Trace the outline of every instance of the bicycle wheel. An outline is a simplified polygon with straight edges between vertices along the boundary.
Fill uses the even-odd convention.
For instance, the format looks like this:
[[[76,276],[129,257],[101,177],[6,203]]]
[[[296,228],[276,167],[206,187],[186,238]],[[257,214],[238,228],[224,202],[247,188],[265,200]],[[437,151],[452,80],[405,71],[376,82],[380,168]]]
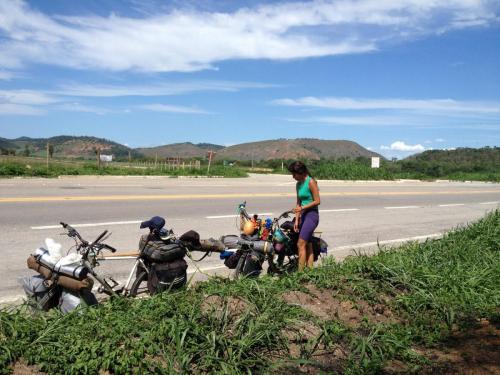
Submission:
[[[139,271],[138,272],[136,278],[133,283],[129,293],[130,297],[135,297],[139,295],[140,294],[149,293],[149,291],[147,287],[148,275],[147,271],[143,269]]]

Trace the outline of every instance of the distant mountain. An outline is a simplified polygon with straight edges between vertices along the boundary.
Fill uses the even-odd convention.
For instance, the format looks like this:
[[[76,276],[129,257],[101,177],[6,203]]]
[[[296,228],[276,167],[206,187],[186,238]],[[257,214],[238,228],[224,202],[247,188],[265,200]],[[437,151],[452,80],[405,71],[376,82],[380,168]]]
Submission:
[[[140,148],[132,149],[128,147],[106,139],[84,136],[58,136],[50,138],[36,138],[22,137],[15,139],[0,138],[0,148],[7,149],[15,149],[18,155],[22,153],[27,149],[32,156],[45,156],[47,142],[54,145],[54,157],[80,158],[89,159],[95,157],[95,149],[99,148],[102,154],[112,154],[117,158],[127,158],[130,152],[133,158],[144,157],[156,157],[157,154],[159,158],[176,157],[186,159],[199,157],[205,158],[208,150],[213,150],[217,152],[216,159],[244,161],[252,159],[256,161],[276,159],[308,159],[317,160],[322,158],[327,159],[381,156],[364,148],[355,142],[343,140],[297,139],[283,139],[246,143],[225,147],[217,144],[205,143],[194,144],[190,142],[172,144],[149,148]]]
[[[130,150],[132,157],[137,157],[141,156],[135,151],[125,146],[115,142],[101,138],[84,136],[57,136],[49,138],[36,138],[22,137],[11,140],[0,138],[0,148],[8,149],[15,148],[17,153],[23,153],[26,148],[31,156],[45,156],[47,142],[54,146],[54,157],[78,158],[82,158],[86,159],[95,158],[95,149],[100,149],[102,154],[112,154],[116,158],[120,157],[124,158],[128,157]]]
[[[367,150],[355,142],[343,140],[298,139],[280,139],[276,140],[271,140],[247,143],[231,146],[218,151],[217,158],[236,160],[256,160],[254,161],[277,159],[310,159],[317,160],[322,158],[329,159],[334,159],[342,157],[354,158],[359,157],[364,157],[381,156],[374,152]]]
[[[190,142],[186,142],[184,143],[178,143],[172,144],[149,148],[140,148],[134,149],[138,152],[146,156],[150,157],[154,157],[157,155],[161,158],[173,157],[188,158],[205,157],[208,150],[212,150],[216,151],[220,150],[224,148],[224,146],[207,143],[202,143],[194,144]]]
[[[19,147],[17,145],[10,140],[9,139],[1,138],[0,136],[0,149],[7,150],[15,150]]]

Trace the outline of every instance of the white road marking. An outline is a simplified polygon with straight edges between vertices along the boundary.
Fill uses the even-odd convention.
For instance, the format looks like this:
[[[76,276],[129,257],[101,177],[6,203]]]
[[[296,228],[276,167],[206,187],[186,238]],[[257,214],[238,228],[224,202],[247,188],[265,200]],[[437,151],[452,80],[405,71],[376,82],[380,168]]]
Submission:
[[[356,208],[348,208],[344,209],[331,209],[319,210],[320,213],[329,212],[344,212],[353,211],[357,211],[360,209]]]
[[[485,202],[479,203],[485,205],[495,204],[499,204],[499,202],[497,201],[493,201],[491,202]]]
[[[418,206],[391,206],[387,207],[384,207],[384,209],[410,209],[421,208]]]
[[[437,206],[442,207],[452,207],[458,206],[462,206],[466,205],[462,203],[457,203],[455,204],[442,204]]]
[[[237,217],[240,215],[234,214],[232,215],[226,215],[214,216],[210,216],[204,217],[207,219],[214,219],[231,218]],[[273,215],[273,213],[272,212],[269,212],[265,213],[257,213],[257,215],[262,216],[269,215]]]
[[[71,224],[72,227],[76,228],[100,226],[119,225],[123,225],[136,224],[140,223],[145,220],[132,220],[134,221],[130,221],[108,222],[97,223],[75,224]],[[30,228],[34,230],[53,229],[57,229],[61,228],[61,225],[50,225],[48,226],[35,226]]]
[[[380,241],[378,242],[370,242],[357,244],[334,247],[331,251],[335,251],[351,249],[362,248],[380,245],[395,243],[400,243],[409,241],[413,241],[424,240],[428,238],[438,238],[444,235],[441,233],[436,233],[432,234],[424,235],[396,239]]]
[[[0,298],[0,305],[3,304],[11,304],[15,303],[20,302],[25,298],[25,295],[21,294],[17,295],[15,295],[3,298]]]
[[[203,272],[209,271],[212,270],[227,268],[225,265],[217,265],[219,266],[215,266],[200,268],[199,269],[195,268],[194,270],[189,270],[188,269],[187,274],[192,274],[200,271]]]

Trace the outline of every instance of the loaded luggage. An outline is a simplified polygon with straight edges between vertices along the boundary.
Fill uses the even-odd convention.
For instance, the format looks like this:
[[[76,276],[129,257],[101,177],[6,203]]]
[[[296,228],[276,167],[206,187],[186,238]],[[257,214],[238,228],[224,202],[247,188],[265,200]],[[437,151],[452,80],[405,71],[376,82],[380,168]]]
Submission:
[[[163,241],[162,239],[155,236],[147,235],[142,235],[139,244],[139,249],[141,249],[145,257],[152,262],[160,263],[164,263],[174,261],[179,259],[183,259],[186,254],[186,249],[177,242]]]
[[[90,305],[96,305],[97,301],[91,290],[93,285],[93,279],[88,277],[89,270],[80,264],[78,256],[70,256],[62,257],[60,251],[60,245],[55,243],[53,240],[47,238],[46,243],[48,249],[42,248],[35,250],[34,254],[29,256],[27,260],[28,268],[32,269],[39,274],[23,279],[23,288],[29,300],[35,304],[39,309],[46,311],[54,307],[58,307],[64,314],[73,310],[81,304]]]
[[[146,261],[150,264],[147,283],[148,290],[151,295],[167,291],[178,289],[184,286],[187,281],[187,264],[184,258],[186,254],[186,248],[181,241],[173,240],[167,234],[171,232],[163,230],[164,218],[154,217],[149,221],[142,224],[149,223],[141,227],[150,227],[150,233],[146,235],[141,236],[139,243],[139,248],[142,255]],[[150,224],[156,221],[162,226],[160,227],[153,225],[153,229]],[[196,242],[196,238],[189,239]]]

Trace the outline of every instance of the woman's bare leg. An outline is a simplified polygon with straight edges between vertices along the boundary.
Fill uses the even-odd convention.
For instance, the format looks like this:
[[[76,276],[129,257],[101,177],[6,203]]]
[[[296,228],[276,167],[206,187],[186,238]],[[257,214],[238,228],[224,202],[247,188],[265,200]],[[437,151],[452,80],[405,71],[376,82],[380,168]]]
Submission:
[[[307,261],[307,242],[299,237],[298,243],[297,241],[298,255],[298,270],[301,271],[305,268]]]
[[[309,242],[308,244],[307,242],[306,255],[306,259],[307,267],[312,269],[314,266],[314,258],[313,247],[311,242]]]

